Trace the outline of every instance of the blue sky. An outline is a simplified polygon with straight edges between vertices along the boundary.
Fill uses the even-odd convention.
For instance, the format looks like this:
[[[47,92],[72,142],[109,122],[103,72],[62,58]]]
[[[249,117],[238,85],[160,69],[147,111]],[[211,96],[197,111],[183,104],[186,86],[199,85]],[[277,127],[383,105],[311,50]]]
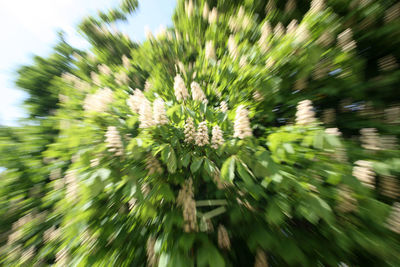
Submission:
[[[76,26],[85,15],[96,14],[97,10],[104,10],[118,5],[119,0],[0,0],[0,27],[2,38],[0,45],[0,125],[17,125],[17,119],[25,116],[21,105],[25,97],[25,93],[15,88],[14,83],[16,70],[19,66],[31,63],[32,55],[46,56],[51,50],[57,39],[57,30],[62,29],[67,35],[67,39],[70,44],[81,49],[87,47],[87,43],[76,33]],[[171,17],[177,0],[139,0],[139,10],[122,29],[134,40],[144,40],[144,28],[148,27],[154,32],[162,25],[171,25]]]

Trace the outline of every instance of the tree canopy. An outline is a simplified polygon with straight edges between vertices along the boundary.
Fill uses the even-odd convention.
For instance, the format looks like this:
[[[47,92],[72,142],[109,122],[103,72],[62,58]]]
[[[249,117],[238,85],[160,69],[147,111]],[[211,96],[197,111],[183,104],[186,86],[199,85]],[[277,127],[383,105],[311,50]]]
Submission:
[[[154,34],[149,32],[145,41],[137,43],[113,28],[114,21],[123,21],[139,7],[137,1],[123,1],[119,7],[83,20],[78,28],[91,44],[89,51],[80,51],[70,46],[62,39],[48,58],[35,57],[34,64],[20,68],[17,85],[31,94],[27,101],[31,119],[19,127],[1,127],[0,132],[1,165],[7,169],[0,174],[0,263],[6,266],[183,266],[400,266],[400,212],[399,195],[400,152],[396,141],[400,133],[399,76],[400,6],[396,1],[249,0],[243,1],[179,0],[173,18],[173,25]]]

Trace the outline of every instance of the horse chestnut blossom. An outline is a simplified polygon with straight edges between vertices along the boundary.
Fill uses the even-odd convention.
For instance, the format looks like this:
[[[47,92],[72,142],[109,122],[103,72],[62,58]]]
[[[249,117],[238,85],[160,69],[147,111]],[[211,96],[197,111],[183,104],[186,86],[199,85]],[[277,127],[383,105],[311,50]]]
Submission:
[[[226,101],[221,101],[219,108],[222,112],[226,113],[228,110],[228,105]]]
[[[155,123],[153,119],[153,113],[152,108],[150,103],[146,98],[145,101],[142,102],[139,109],[139,114],[140,128],[147,128],[155,125]]]
[[[187,179],[180,190],[178,194],[177,201],[177,205],[182,207],[183,209],[184,227],[184,231],[186,232],[197,231],[198,229],[197,219],[196,216],[197,212],[196,207],[196,203],[194,199],[193,185],[193,181],[190,177],[190,179]]]
[[[308,125],[312,124],[316,121],[315,117],[315,113],[313,110],[312,102],[309,100],[302,100],[304,101],[300,101],[297,106],[296,119],[296,124],[303,125]]]
[[[168,119],[166,115],[165,109],[165,105],[164,101],[160,98],[158,98],[154,100],[153,105],[153,111],[154,121],[156,124],[163,125],[168,123]]]
[[[219,126],[217,125],[213,127],[212,132],[211,147],[215,149],[217,149],[221,144],[222,146],[224,142],[223,133]]]
[[[200,123],[197,130],[196,135],[195,141],[196,145],[201,146],[203,146],[209,144],[209,137],[208,132],[207,123],[208,122],[204,121]]]
[[[193,120],[190,116],[186,121],[184,128],[185,141],[186,143],[190,143],[194,141],[196,133],[196,131]]]
[[[83,107],[85,111],[92,112],[104,112],[108,109],[108,104],[112,102],[113,100],[113,93],[111,89],[107,88],[102,88],[104,89],[98,89],[96,93],[87,95],[84,101]]]
[[[106,140],[105,140],[108,151],[115,154],[115,156],[122,156],[124,151],[122,141],[119,132],[115,126],[109,126],[105,135],[106,136]]]
[[[226,229],[223,225],[219,225],[218,228],[218,246],[222,249],[230,250],[231,244],[230,239],[228,233]]]
[[[192,81],[191,86],[192,99],[196,101],[208,102],[204,93],[200,86],[197,82],[193,82]]]
[[[216,60],[216,55],[214,46],[212,41],[207,41],[205,45],[205,57],[210,60],[210,59],[215,60]]]
[[[175,96],[178,101],[182,100],[186,100],[189,96],[189,94],[186,87],[184,82],[182,78],[179,74],[177,74],[174,79],[174,92]]]
[[[361,183],[368,187],[373,189],[376,186],[374,185],[375,179],[375,174],[372,168],[372,162],[363,160],[359,160],[355,162],[355,166],[353,169],[353,176],[360,180]]]
[[[130,108],[133,112],[137,113],[139,112],[141,103],[147,100],[144,95],[142,91],[138,89],[135,89],[134,93],[127,99],[127,103]]]
[[[250,122],[248,116],[248,110],[242,105],[241,105],[237,108],[236,112],[236,115],[234,125],[234,137],[236,137],[242,139],[246,137],[251,137],[252,135],[252,131],[250,126]]]

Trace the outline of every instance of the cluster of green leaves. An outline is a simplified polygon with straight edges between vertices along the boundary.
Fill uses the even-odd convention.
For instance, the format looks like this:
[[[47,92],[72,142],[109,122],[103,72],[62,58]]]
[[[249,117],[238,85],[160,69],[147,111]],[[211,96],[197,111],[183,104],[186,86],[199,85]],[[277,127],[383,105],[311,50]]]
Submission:
[[[376,127],[383,133],[399,135],[399,125],[388,125],[379,117],[368,117],[340,109],[340,101],[349,99],[354,109],[371,100],[375,108],[399,102],[393,94],[398,80],[398,70],[377,72],[376,59],[389,53],[399,56],[394,36],[398,36],[399,18],[383,25],[384,10],[392,6],[395,1],[377,1],[351,7],[346,1],[327,1],[325,9],[309,13],[310,1],[296,1],[298,9],[285,13],[285,1],[278,1],[266,12],[266,1],[193,1],[193,14],[187,14],[184,1],[178,1],[173,26],[163,35],[152,37],[140,44],[133,43],[122,34],[103,31],[107,24],[133,12],[137,5],[137,1],[126,1],[117,9],[83,21],[80,28],[93,46],[91,53],[79,52],[79,56],[63,58],[62,65],[70,67],[55,74],[40,62],[33,67],[46,76],[45,88],[49,88],[50,94],[43,95],[30,94],[41,101],[34,101],[38,110],[46,110],[38,125],[4,130],[1,137],[2,166],[8,168],[1,176],[1,226],[5,225],[1,263],[10,266],[28,263],[100,266],[144,266],[148,264],[146,250],[153,250],[159,266],[248,266],[254,262],[256,251],[265,250],[270,266],[333,266],[343,263],[351,265],[395,266],[399,264],[399,235],[386,227],[391,205],[396,200],[382,195],[380,179],[384,175],[398,176],[400,172],[400,154],[398,150],[384,150],[370,153],[349,137],[363,127]],[[146,79],[152,85],[143,93],[149,101],[159,98],[165,100],[169,124],[140,129],[139,115],[132,111],[126,103],[134,88],[144,88]],[[295,105],[303,99],[312,99],[318,115],[323,109],[332,108],[339,112],[336,121],[329,127],[338,126],[343,132],[343,138],[327,134],[321,124],[307,126],[287,125],[294,121]],[[184,124],[190,116],[196,124],[206,120],[208,128],[219,124],[224,133],[225,144],[215,150],[208,145],[202,147],[184,141]],[[199,227],[199,232],[185,233],[182,207],[177,205],[178,192],[187,179],[192,179]],[[267,52],[258,43],[264,22],[289,24],[293,18],[310,33],[304,40],[291,33],[269,36]],[[177,101],[174,92],[174,78],[179,72],[190,92],[191,81],[199,82],[209,103],[191,100]],[[96,92],[101,87],[112,88],[113,100],[106,112],[92,113],[84,110],[84,101],[88,95]],[[370,189],[352,176],[352,162],[361,159],[373,161],[377,178],[375,189]],[[352,27],[358,47],[352,51],[344,51],[334,44],[325,46],[317,40],[328,31],[335,37],[348,28]],[[254,136],[243,139],[233,138],[235,111],[240,104],[248,108]],[[110,125],[118,129],[124,148],[123,157],[107,151],[104,135]],[[229,20],[237,16],[240,5],[249,19],[236,33],[230,29]],[[228,232],[231,244],[230,250],[219,249],[217,227],[223,224]],[[218,10],[218,21],[210,24],[202,15],[205,4]],[[342,187],[349,188],[355,208],[349,211],[339,208],[347,203],[342,194]],[[62,78],[61,72],[70,72],[86,83],[84,89]],[[112,74],[98,73],[100,85],[93,81],[91,72],[96,72],[99,64],[109,65]],[[230,55],[227,46],[229,35],[236,41],[239,59]],[[206,57],[205,44],[211,40],[216,50],[216,60]],[[163,171],[149,174],[148,158],[158,161]],[[358,27],[357,22],[368,18],[371,13],[376,20],[367,28]],[[21,81],[38,81],[29,71],[20,71]],[[322,78],[312,74],[326,63],[330,69]],[[16,222],[29,213],[33,217],[27,224],[16,227]],[[295,80],[304,79],[308,85],[301,90],[294,90]],[[116,76],[123,72],[131,79],[121,86]],[[371,84],[382,87],[382,95],[371,94]],[[229,110],[223,113],[219,107],[221,101],[227,101]],[[149,238],[156,239],[154,249],[144,246]],[[123,66],[121,58],[125,54],[130,60],[130,67]],[[21,231],[21,237],[9,243],[11,234]],[[58,171],[64,176],[50,179],[51,173]],[[50,230],[58,234],[49,239],[45,232]],[[261,94],[262,100],[253,98],[254,93]],[[347,159],[337,157],[338,153],[347,154]],[[60,102],[55,98],[59,93],[64,97]],[[380,49],[378,56],[372,52]]]

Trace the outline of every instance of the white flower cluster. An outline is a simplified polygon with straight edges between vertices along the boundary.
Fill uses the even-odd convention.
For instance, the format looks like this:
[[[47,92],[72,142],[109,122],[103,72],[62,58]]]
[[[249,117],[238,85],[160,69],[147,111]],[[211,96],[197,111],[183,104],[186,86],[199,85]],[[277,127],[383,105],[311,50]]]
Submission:
[[[397,137],[393,135],[385,135],[380,137],[380,147],[384,150],[397,150],[398,145],[397,142]]]
[[[100,158],[93,158],[95,159],[91,159],[90,162],[90,167],[94,168],[92,167],[97,167],[100,163]]]
[[[148,155],[146,159],[146,170],[148,170],[148,175],[156,174],[160,174],[164,171],[163,170],[160,163],[156,158],[151,155]]]
[[[400,204],[399,202],[395,202],[392,207],[390,214],[388,218],[388,228],[393,231],[399,234],[400,234]]]
[[[223,112],[226,113],[228,110],[228,105],[226,101],[221,101],[219,109]]]
[[[392,106],[394,107],[390,107],[386,109],[385,110],[385,121],[390,124],[399,124],[400,122],[400,106]]]
[[[322,11],[325,7],[325,4],[323,0],[312,0],[310,7],[310,11],[308,12],[315,13]]]
[[[107,65],[103,64],[99,65],[98,64],[98,69],[101,74],[107,75],[111,75],[112,71],[111,70]]]
[[[186,100],[189,96],[187,89],[184,82],[182,78],[179,74],[177,74],[174,79],[174,90],[175,96],[178,101],[182,100]]]
[[[104,88],[103,89],[99,89],[96,93],[87,95],[85,99],[83,104],[83,108],[88,112],[104,112],[108,109],[108,104],[112,102],[113,100],[113,92],[108,88]]]
[[[237,45],[235,39],[233,35],[230,35],[228,41],[228,48],[230,56],[234,59],[238,58],[239,54]]]
[[[208,20],[209,11],[210,11],[207,3],[206,1],[203,7],[202,16],[204,20]]]
[[[219,225],[218,228],[218,244],[219,248],[223,249],[230,250],[231,246],[230,238],[229,237],[228,233],[226,229],[223,225]]]
[[[188,17],[190,18],[193,14],[194,8],[193,1],[191,0],[187,1],[185,1],[185,11]]]
[[[216,60],[216,54],[214,46],[212,41],[207,41],[205,45],[205,57],[210,60],[210,59],[215,60]]]
[[[77,199],[78,195],[79,185],[78,186],[77,175],[76,170],[68,170],[64,178],[66,186],[66,198],[71,201],[73,201]]]
[[[207,122],[205,121],[201,122],[200,121],[196,134],[195,141],[196,145],[201,146],[203,146],[209,144],[209,137],[208,133]]]
[[[168,123],[168,119],[166,115],[165,107],[165,103],[164,102],[161,98],[158,98],[154,100],[153,105],[153,109],[154,121],[156,124],[163,125]]]
[[[242,105],[241,105],[237,108],[236,113],[234,125],[234,137],[240,138],[241,139],[252,136],[252,131],[250,125],[250,121],[248,117],[248,110]]]
[[[350,212],[354,211],[357,207],[357,200],[352,196],[353,192],[349,186],[343,184],[338,187],[338,190],[339,202],[337,208],[337,209],[342,212]]]
[[[342,134],[338,128],[327,128],[325,129],[325,133],[326,133],[330,135],[337,136],[341,136]]]
[[[254,267],[266,267],[270,266],[268,264],[267,257],[265,253],[265,252],[260,249],[257,249],[255,260],[255,262]]]
[[[377,134],[377,129],[373,128],[364,128],[360,130],[361,135],[360,139],[363,148],[371,150],[380,150],[380,140],[378,132]]]
[[[218,18],[218,11],[216,7],[215,7],[209,12],[208,17],[209,24],[212,24],[217,22]]]
[[[106,139],[105,141],[106,143],[106,148],[107,146],[109,152],[113,153],[117,156],[122,156],[124,151],[123,148],[123,146],[119,132],[115,126],[109,126],[105,135]]]
[[[352,50],[356,47],[356,43],[353,39],[353,37],[352,30],[349,28],[347,29],[338,35],[337,40],[338,38],[338,46],[343,50],[341,51],[347,52]]]
[[[121,86],[124,85],[128,84],[129,82],[129,78],[126,72],[122,70],[122,71],[119,72],[115,74],[115,80],[117,84]]]
[[[267,52],[269,48],[269,44],[268,43],[272,30],[270,23],[267,21],[263,23],[263,24],[261,27],[261,36],[259,40],[258,39],[258,43],[260,47],[263,52]]]
[[[153,266],[157,266],[157,259],[154,247],[155,247],[155,243],[156,241],[153,237],[149,237],[146,243],[146,248],[147,260],[148,266],[153,267]]]
[[[302,125],[306,125],[313,124],[315,121],[315,113],[313,110],[312,102],[309,100],[302,100],[304,101],[300,101],[297,106],[296,119],[296,124]]]
[[[122,58],[122,63],[124,68],[126,69],[130,69],[131,65],[129,58],[125,55],[123,55]]]
[[[185,141],[186,143],[190,143],[194,141],[195,139],[196,131],[193,120],[190,116],[186,121],[184,128]]]
[[[61,176],[61,168],[59,168],[51,170],[50,175],[49,175],[51,180],[55,180],[60,178]]]
[[[264,100],[264,97],[258,90],[252,93],[254,94],[252,95],[254,100],[258,102],[260,102]]]
[[[285,33],[285,28],[281,22],[279,22],[274,28],[274,36],[275,38],[279,38],[283,36]]]
[[[152,109],[151,104],[145,97],[144,100],[140,105],[139,112],[140,129],[141,128],[146,128],[151,127],[155,125],[155,122],[153,118],[153,113]]]
[[[193,187],[193,182],[191,178],[187,180],[186,180],[184,184],[178,194],[177,201],[177,205],[183,207],[183,215],[185,223],[184,226],[184,231],[186,232],[197,231],[198,229],[196,214],[197,214],[196,205],[194,198]]]
[[[135,89],[134,93],[127,99],[127,103],[130,108],[133,112],[137,113],[139,112],[141,103],[142,103],[147,100],[141,90],[137,89]]]
[[[389,23],[397,19],[400,15],[400,3],[396,3],[385,11],[384,18],[385,23]]]
[[[191,87],[192,99],[196,101],[200,101],[206,103],[208,102],[206,98],[206,96],[200,86],[197,82],[193,81],[191,84]]]
[[[381,180],[381,184],[382,194],[393,199],[397,199],[400,195],[400,190],[398,182],[395,176],[389,175],[383,175]]]
[[[212,130],[211,147],[215,149],[216,149],[224,143],[223,133],[221,129],[217,124],[216,126],[214,126]]]
[[[251,27],[252,21],[251,17],[247,15],[243,6],[241,6],[238,11],[238,13],[236,17],[234,16],[230,17],[229,22],[228,22],[230,30],[235,33],[240,31],[241,30],[247,30]]]
[[[45,231],[43,234],[43,239],[45,243],[48,243],[54,241],[61,236],[61,232],[60,228],[55,228],[54,224],[53,226],[52,226],[46,230]]]
[[[289,13],[296,9],[296,4],[295,0],[288,0],[286,3],[284,11]]]
[[[100,77],[96,72],[92,71],[90,74],[92,82],[97,86],[100,86],[101,84]]]
[[[370,188],[374,188],[375,187],[374,182],[375,184],[375,174],[372,168],[372,162],[363,160],[359,160],[355,162],[355,167],[354,165],[352,175],[358,179],[364,185]]]
[[[398,62],[397,64],[396,59],[393,55],[389,55],[379,59],[378,62],[379,69],[382,71],[390,71],[394,70],[398,68]]]

